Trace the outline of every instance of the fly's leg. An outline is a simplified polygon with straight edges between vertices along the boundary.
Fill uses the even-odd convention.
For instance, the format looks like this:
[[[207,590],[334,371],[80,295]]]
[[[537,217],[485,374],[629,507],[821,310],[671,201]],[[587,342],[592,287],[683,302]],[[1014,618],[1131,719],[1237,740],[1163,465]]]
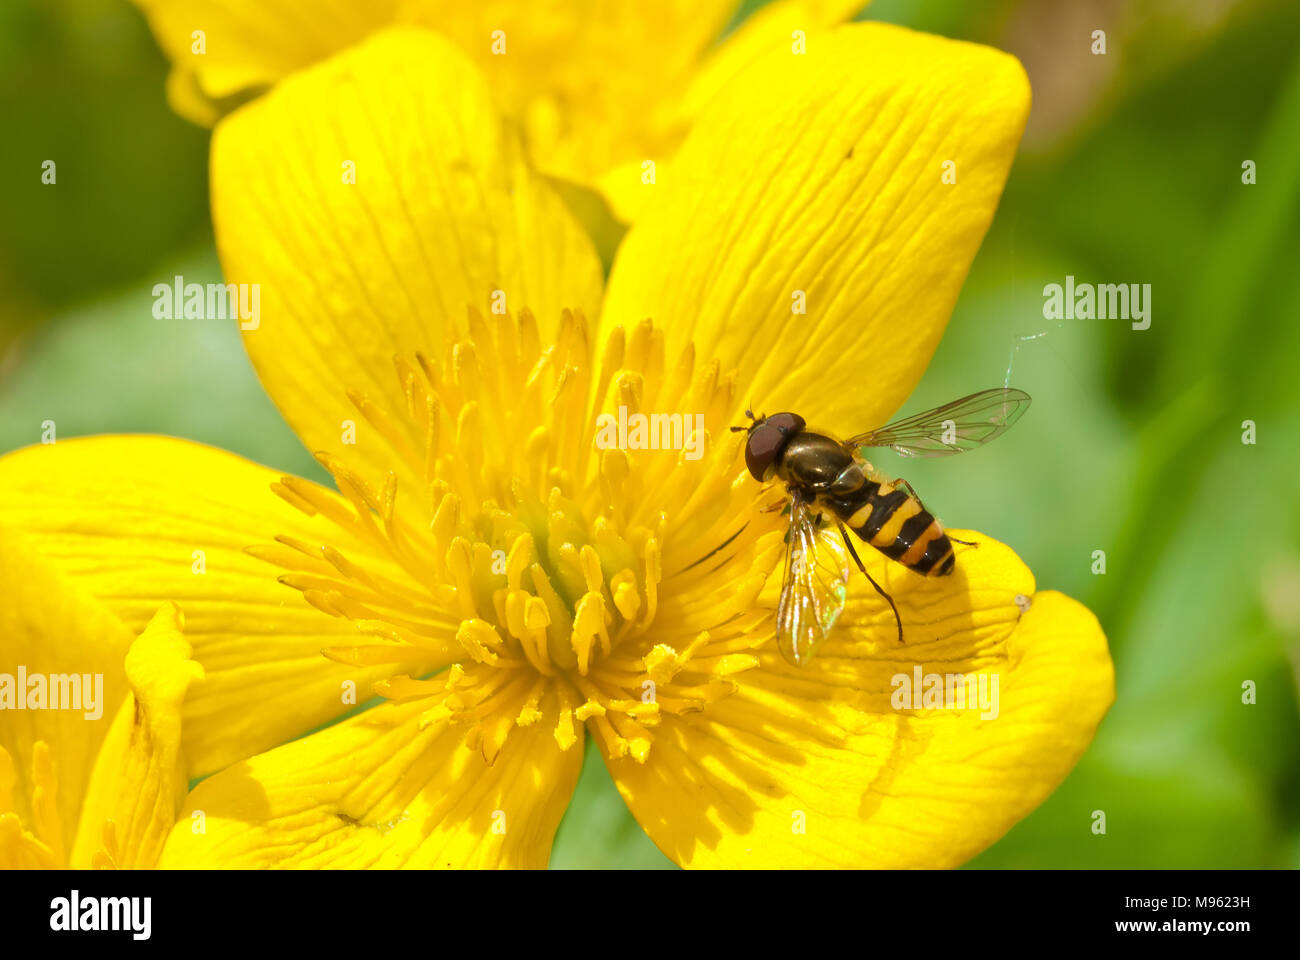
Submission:
[[[747,528],[749,521],[746,521],[738,530],[717,547],[699,559],[683,569],[684,572],[693,568],[704,562],[725,548],[732,542]]]
[[[898,478],[892,481],[896,485],[904,487],[907,491],[921,506],[925,510],[933,516],[933,512],[928,509],[918,494],[908,481],[902,478]]]
[[[933,512],[929,510],[909,482],[902,478],[898,478],[893,482],[905,488],[912,497],[915,498],[924,510],[934,516]],[[978,547],[979,543],[961,540],[954,537],[949,536],[951,542]]]
[[[838,522],[837,524],[847,549],[861,571],[866,575],[867,573],[865,566],[858,555],[852,543],[842,522]]]
[[[879,595],[883,597],[889,604],[895,616],[898,634],[898,642],[903,643],[903,630],[900,616],[893,598],[871,577],[857,553],[842,522],[837,522],[838,527],[848,551],[859,568]]]

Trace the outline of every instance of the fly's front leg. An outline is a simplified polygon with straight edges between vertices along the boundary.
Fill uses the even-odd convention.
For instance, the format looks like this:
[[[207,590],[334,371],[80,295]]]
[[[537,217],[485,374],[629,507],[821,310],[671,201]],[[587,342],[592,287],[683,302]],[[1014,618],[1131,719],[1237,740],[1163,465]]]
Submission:
[[[766,506],[759,508],[759,513],[777,513],[778,511],[783,515],[789,513],[791,498],[788,490],[783,497]],[[764,497],[769,489],[775,491],[775,487],[765,487],[760,493],[760,500]]]

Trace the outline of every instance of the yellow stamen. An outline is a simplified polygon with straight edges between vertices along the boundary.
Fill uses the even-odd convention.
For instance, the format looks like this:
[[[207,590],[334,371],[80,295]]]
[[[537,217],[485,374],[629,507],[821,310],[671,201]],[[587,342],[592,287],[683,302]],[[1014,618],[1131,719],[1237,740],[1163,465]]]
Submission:
[[[663,332],[648,321],[607,336],[594,374],[588,325],[581,313],[563,312],[554,341],[544,347],[532,313],[486,317],[471,309],[467,338],[447,345],[440,361],[422,353],[394,358],[400,402],[391,410],[378,395],[350,388],[347,397],[392,457],[392,469],[369,472],[343,452],[317,453],[343,497],[291,476],[272,486],[278,495],[304,513],[329,519],[340,531],[336,542],[310,543],[283,536],[248,552],[287,571],[279,578],[328,615],[352,620],[363,640],[326,647],[324,655],[352,665],[394,664],[394,675],[374,688],[389,700],[430,700],[420,722],[463,724],[465,743],[494,762],[516,727],[548,722],[561,749],[578,743],[577,723],[585,724],[611,755],[645,763],[664,716],[703,710],[735,689],[734,677],[756,665],[766,614],[752,608],[779,554],[771,534],[777,520],[753,521],[755,497],[739,463],[740,440],[726,430],[735,412],[734,378],[713,363],[697,368],[693,344],[667,363]],[[598,413],[617,414],[681,414],[683,449],[624,449],[599,441]],[[694,415],[704,414],[705,430],[697,434]]]

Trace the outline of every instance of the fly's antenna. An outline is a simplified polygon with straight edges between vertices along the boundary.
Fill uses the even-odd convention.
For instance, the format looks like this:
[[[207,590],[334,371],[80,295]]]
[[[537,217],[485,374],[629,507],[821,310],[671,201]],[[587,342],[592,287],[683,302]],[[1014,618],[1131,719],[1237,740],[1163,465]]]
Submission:
[[[729,431],[734,432],[750,431],[758,421],[752,411],[752,401],[751,406],[744,411],[746,415],[751,421],[750,425],[731,426]]]

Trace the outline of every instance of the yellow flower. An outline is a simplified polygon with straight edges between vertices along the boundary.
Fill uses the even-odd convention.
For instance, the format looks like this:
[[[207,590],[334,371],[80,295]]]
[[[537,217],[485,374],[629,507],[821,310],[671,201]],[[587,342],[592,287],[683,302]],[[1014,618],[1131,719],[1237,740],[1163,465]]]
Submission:
[[[1082,754],[1113,697],[1112,665],[1097,620],[1075,601],[1036,587],[1014,552],[981,534],[949,578],[924,579],[868,550],[869,570],[896,598],[908,635],[899,647],[890,609],[855,575],[845,613],[816,661],[793,669],[774,651],[772,620],[784,526],[743,466],[735,424],[748,400],[843,428],[883,423],[919,381],[994,211],[1028,111],[1028,85],[1017,61],[994,50],[867,23],[808,35],[808,54],[760,56],[696,123],[675,162],[679,181],[652,187],[653,201],[621,246],[605,291],[592,245],[494,116],[487,83],[465,57],[433,33],[397,29],[297,74],[222,122],[212,144],[213,221],[228,281],[261,284],[261,319],[243,340],[268,392],[336,481],[340,494],[189,442],[141,436],[62,441],[0,458],[1,519],[20,526],[130,623],[161,598],[178,597],[207,680],[185,704],[185,750],[203,781],[188,802],[207,814],[206,834],[175,828],[161,863],[269,866],[543,866],[581,766],[586,728],[634,815],[661,850],[683,865],[949,866],[983,850],[1052,791]],[[892,678],[920,666],[1000,677],[999,712],[893,709]],[[598,413],[703,413],[708,436],[704,451],[602,449],[593,442]],[[374,687],[388,702],[302,738],[349,708],[348,692]],[[339,182],[339,158],[356,159],[356,184]],[[206,573],[192,573],[193,551],[204,550]],[[807,314],[791,313],[795,290],[805,295]]]
[[[127,868],[154,867],[183,802],[187,781],[181,746],[181,703],[191,682],[203,676],[202,668],[191,659],[176,606],[164,603],[137,639],[104,604],[84,594],[66,575],[60,573],[23,537],[6,528],[0,533],[0,690],[0,869],[61,868]]]
[[[636,0],[530,0],[526,2],[387,0],[322,4],[317,0],[134,0],[146,13],[159,43],[173,64],[167,91],[174,110],[193,121],[210,127],[237,105],[390,25],[416,26],[440,32],[480,67],[489,83],[496,107],[516,124],[531,161],[548,175],[600,190],[622,220],[631,219],[645,197],[641,182],[653,162],[656,182],[692,121],[734,74],[762,52],[777,47],[790,50],[807,31],[851,19],[869,0],[781,0],[759,10],[723,39],[719,39],[738,10],[738,0],[670,0],[649,4]]]

